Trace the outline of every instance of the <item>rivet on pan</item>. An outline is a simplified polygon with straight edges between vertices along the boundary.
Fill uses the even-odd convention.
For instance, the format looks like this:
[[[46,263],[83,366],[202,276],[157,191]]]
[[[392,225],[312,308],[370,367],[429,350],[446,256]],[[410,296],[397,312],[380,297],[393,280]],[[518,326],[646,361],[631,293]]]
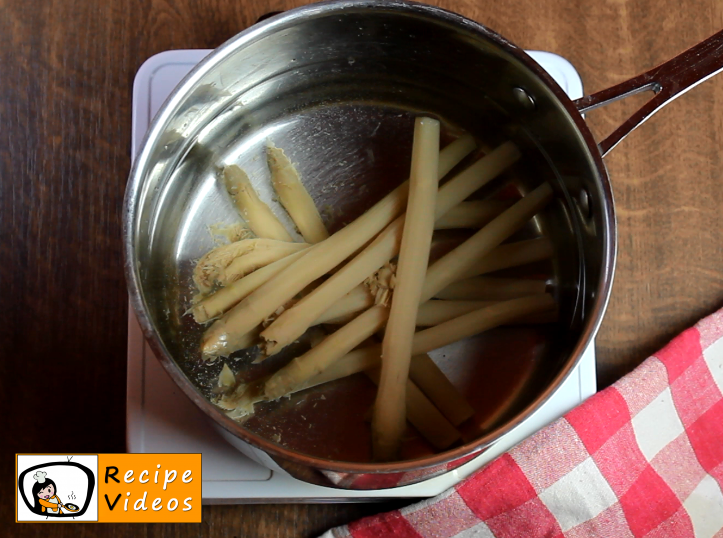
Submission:
[[[590,197],[586,189],[582,188],[578,195],[578,202],[580,210],[582,214],[585,218],[589,218],[592,214],[592,210],[590,202]]]
[[[516,87],[512,90],[515,98],[521,105],[525,109],[531,111],[536,110],[536,104],[534,98],[524,89],[520,87]]]

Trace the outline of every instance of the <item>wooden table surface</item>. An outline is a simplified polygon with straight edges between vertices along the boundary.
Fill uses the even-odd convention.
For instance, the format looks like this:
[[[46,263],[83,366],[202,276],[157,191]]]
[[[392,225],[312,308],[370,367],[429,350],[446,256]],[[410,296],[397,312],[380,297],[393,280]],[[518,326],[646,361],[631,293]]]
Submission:
[[[120,230],[123,195],[130,163],[131,89],[134,73],[147,57],[170,48],[214,48],[270,11],[284,10],[304,2],[295,0],[98,0],[0,0],[0,351],[0,399],[2,410],[3,525],[14,518],[11,488],[14,452],[116,452],[124,450],[127,297],[122,265]],[[632,369],[674,335],[723,304],[723,158],[723,77],[698,87],[646,123],[607,158],[618,210],[619,255],[615,283],[608,311],[597,341],[599,382],[605,386]],[[437,4],[484,23],[525,48],[549,50],[566,56],[579,69],[587,91],[599,90],[646,70],[723,28],[723,3],[717,0],[606,0],[566,2],[555,0],[440,0]],[[206,506],[201,525],[62,525],[51,528],[54,536],[143,536],[304,537],[399,504],[330,505]],[[593,130],[599,137],[611,131],[639,102],[617,104],[588,114]],[[49,532],[47,526],[10,524],[9,536],[34,536]],[[58,419],[57,408],[72,411],[78,418]]]

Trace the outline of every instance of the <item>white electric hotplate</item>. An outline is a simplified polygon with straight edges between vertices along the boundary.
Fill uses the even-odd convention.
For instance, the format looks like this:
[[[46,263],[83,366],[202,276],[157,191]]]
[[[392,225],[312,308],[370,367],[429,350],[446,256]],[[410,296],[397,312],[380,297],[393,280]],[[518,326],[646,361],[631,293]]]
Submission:
[[[478,457],[453,471],[417,484],[376,491],[349,491],[312,485],[296,480],[282,470],[264,453],[247,445],[235,449],[190,401],[167,375],[145,341],[132,309],[129,314],[127,400],[127,451],[133,453],[203,453],[203,503],[348,502],[396,498],[421,498],[434,496],[451,487],[497,456],[577,405],[596,392],[595,356],[593,345],[586,351],[579,364],[558,391],[527,420],[502,438]],[[175,50],[160,53],[150,58],[141,66],[134,80],[132,119],[132,156],[136,153],[152,119],[173,89],[195,65],[212,51],[208,50]],[[582,97],[582,85],[579,75],[567,60],[552,53],[532,51],[530,55],[555,79],[572,99]]]

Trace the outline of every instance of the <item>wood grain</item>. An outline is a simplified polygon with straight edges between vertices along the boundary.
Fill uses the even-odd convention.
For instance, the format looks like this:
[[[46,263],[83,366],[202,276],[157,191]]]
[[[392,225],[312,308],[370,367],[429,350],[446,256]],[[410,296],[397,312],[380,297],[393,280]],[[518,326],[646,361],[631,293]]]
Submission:
[[[3,294],[0,312],[0,403],[2,407],[2,478],[6,488],[0,510],[4,522],[12,520],[11,484],[13,452],[115,452],[124,450],[126,298],[120,237],[120,215],[129,163],[131,86],[135,72],[147,57],[170,48],[214,48],[267,12],[288,9],[301,3],[288,0],[117,0],[112,2],[0,0],[0,288]],[[597,342],[599,382],[605,386],[629,371],[678,332],[723,304],[723,161],[723,78],[712,80],[678,100],[639,129],[607,158],[617,204],[620,243],[616,279],[607,315]],[[600,90],[661,62],[723,27],[723,4],[716,0],[601,0],[596,2],[544,0],[445,0],[436,3],[484,23],[524,48],[548,50],[565,55],[580,70],[587,91]],[[397,505],[216,506],[204,508],[204,524],[184,526],[54,526],[55,536],[218,536],[229,537],[315,536],[329,527]],[[589,113],[590,124],[599,137],[609,132],[632,110],[635,103],[625,103]],[[9,536],[38,536],[43,528],[31,525],[11,526]],[[76,412],[77,420],[59,420],[55,408]]]

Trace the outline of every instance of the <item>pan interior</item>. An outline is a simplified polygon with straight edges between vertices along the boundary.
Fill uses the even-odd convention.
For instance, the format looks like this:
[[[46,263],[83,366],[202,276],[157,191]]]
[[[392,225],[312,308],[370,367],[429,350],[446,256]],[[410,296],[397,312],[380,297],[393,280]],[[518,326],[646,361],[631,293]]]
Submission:
[[[462,429],[471,438],[491,432],[531,406],[568,361],[586,319],[601,274],[603,214],[600,182],[579,132],[553,93],[528,67],[473,29],[463,31],[447,22],[390,8],[373,12],[348,10],[341,16],[320,16],[271,25],[205,73],[170,112],[152,143],[138,202],[135,253],[143,301],[161,344],[192,385],[208,399],[216,395],[218,375],[224,362],[245,382],[261,377],[305,350],[304,339],[259,365],[251,364],[259,351],[253,347],[212,363],[201,362],[198,348],[203,329],[186,313],[195,294],[191,277],[195,261],[223,240],[217,230],[241,221],[219,180],[222,165],[236,163],[247,172],[263,200],[293,229],[271,190],[264,150],[267,140],[286,150],[332,232],[354,219],[408,177],[414,118],[422,113],[442,120],[444,144],[465,131],[474,135],[483,152],[511,139],[522,149],[523,159],[475,197],[509,198],[549,181],[555,191],[555,202],[509,241],[544,235],[552,240],[555,253],[552,260],[505,271],[498,275],[547,278],[561,309],[558,324],[504,327],[432,352],[432,357],[473,406],[477,414]],[[242,426],[274,443],[307,455],[342,462],[370,462],[368,413],[374,398],[374,386],[363,374],[357,375],[262,405]],[[406,459],[423,458],[434,451],[411,429],[403,451]],[[439,233],[438,250],[449,248],[469,235],[467,231]],[[524,88],[535,104],[520,100],[518,88]],[[587,207],[579,203],[583,188],[587,194]]]

